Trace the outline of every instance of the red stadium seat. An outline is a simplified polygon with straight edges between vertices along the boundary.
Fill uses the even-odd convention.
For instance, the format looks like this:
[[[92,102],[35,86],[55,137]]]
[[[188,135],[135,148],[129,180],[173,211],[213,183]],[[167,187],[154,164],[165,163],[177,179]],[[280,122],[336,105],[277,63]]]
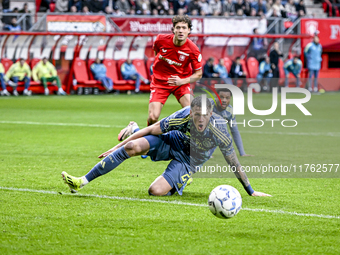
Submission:
[[[6,72],[7,72],[9,68],[10,68],[13,63],[12,60],[6,58],[2,58],[4,59],[1,59],[1,63],[3,64],[5,71]]]
[[[113,83],[113,88],[116,90],[120,90],[124,91],[129,90],[134,90],[135,86],[133,84],[129,84],[127,81],[119,79],[119,75],[120,71],[117,70],[117,64],[115,60],[109,59],[105,59],[103,62],[107,69],[107,73],[108,77],[112,79]]]
[[[104,86],[101,83],[101,82],[95,80],[91,80],[88,74],[88,70],[87,69],[85,60],[79,59],[81,58],[76,58],[73,63],[74,77],[77,81],[77,84],[73,86],[75,87],[72,89],[76,90],[79,87],[96,87],[101,90],[106,90]]]
[[[256,78],[259,71],[259,64],[256,58],[252,57],[251,57],[247,59],[247,64],[249,72],[248,75],[249,78]]]
[[[136,68],[137,72],[143,76],[144,78],[148,78],[147,72],[146,70],[146,66],[144,60],[138,59],[134,59],[132,62],[132,63]]]
[[[37,58],[35,58],[31,60],[30,65],[31,69],[33,69],[35,65],[39,63],[41,60]]]
[[[51,3],[50,2],[49,7],[50,12],[54,12],[55,10],[56,4],[55,3]]]
[[[230,58],[226,57],[224,59],[224,64],[228,72],[229,73],[231,69],[232,64],[232,60]]]

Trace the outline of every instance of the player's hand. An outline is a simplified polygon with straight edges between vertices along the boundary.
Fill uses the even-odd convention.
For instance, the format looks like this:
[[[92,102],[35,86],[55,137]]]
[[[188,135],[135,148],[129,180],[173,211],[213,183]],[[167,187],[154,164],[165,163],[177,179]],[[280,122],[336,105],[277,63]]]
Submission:
[[[168,78],[168,84],[171,86],[179,86],[184,85],[181,82],[182,80],[179,76],[173,75],[172,74],[170,78]]]
[[[241,155],[241,157],[253,157],[255,155],[247,154],[243,154],[245,155]]]
[[[268,194],[262,192],[254,191],[252,195],[250,196],[269,196],[272,197],[270,196],[272,195]]]
[[[112,153],[112,152],[116,150],[116,147],[113,148],[105,152],[98,156],[98,158],[102,158],[107,156]]]

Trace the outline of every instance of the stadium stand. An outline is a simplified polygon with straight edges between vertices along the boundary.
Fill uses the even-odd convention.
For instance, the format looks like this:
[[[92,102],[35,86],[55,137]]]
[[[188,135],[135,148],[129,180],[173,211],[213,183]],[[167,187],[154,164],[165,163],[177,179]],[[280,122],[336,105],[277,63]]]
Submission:
[[[142,31],[139,36],[134,36],[127,40],[115,39],[111,36],[100,45],[96,45],[88,39],[86,46],[80,44],[76,46],[81,37],[76,36],[72,38],[59,30],[61,36],[48,53],[50,57],[59,67],[58,71],[63,73],[63,82],[66,86],[69,93],[79,87],[89,86],[104,90],[103,86],[93,78],[89,68],[92,59],[99,53],[103,54],[104,63],[108,70],[108,76],[114,81],[114,89],[122,91],[133,90],[135,81],[126,81],[122,79],[120,72],[120,65],[129,55],[139,72],[150,80],[150,68],[155,59],[151,50],[152,38],[143,35],[154,23],[142,23],[137,14],[145,14],[152,18],[152,8],[145,10],[134,1],[127,1],[130,6],[126,16],[122,18],[114,16],[103,16],[106,21],[105,30],[97,31],[118,32],[122,25],[121,19],[127,24],[126,19],[131,18],[135,26],[133,31]],[[303,48],[306,44],[304,40],[298,38],[292,39],[270,38],[269,34],[298,34],[301,28],[307,25],[308,21],[303,21],[302,17],[324,17],[326,11],[328,16],[338,16],[337,6],[328,0],[314,2],[310,0],[304,0],[301,6],[295,1],[295,10],[302,9],[308,11],[296,20],[287,17],[283,8],[278,18],[272,13],[276,6],[266,4],[265,19],[261,18],[258,24],[259,27],[266,23],[265,28],[258,28],[262,35],[268,33],[268,52],[275,40],[279,40],[284,54],[284,61],[296,55],[301,57],[303,62]],[[200,47],[203,57],[203,63],[210,55],[216,59],[224,57],[226,67],[229,73],[232,61],[237,56],[242,56],[242,68],[247,71],[247,83],[253,82],[258,72],[258,63],[256,59],[247,56],[250,50],[249,45],[239,46],[235,44],[230,44],[232,38],[225,34],[226,39],[222,46],[218,41],[216,45],[207,43],[203,36],[199,34],[203,30],[198,25],[203,24],[204,19],[213,18],[217,16],[208,17],[202,11],[203,16],[197,16],[195,23],[195,31],[191,38]],[[14,62],[22,53],[18,53],[20,47],[26,48],[24,52],[28,52],[28,58],[34,67],[34,61],[39,61],[41,56],[36,54],[34,49],[36,40],[40,36],[33,36],[33,44],[27,41],[26,45],[19,45],[9,46],[8,37],[3,37],[1,53],[3,64],[7,58]],[[30,0],[26,1],[13,1],[9,2],[11,11],[16,7],[21,9],[24,3],[27,3],[32,17],[37,13],[35,25],[32,31],[46,31],[47,25],[43,19],[39,19],[40,16],[51,17],[55,1],[51,1],[52,5],[48,5],[49,13],[36,11],[45,10],[39,6],[43,1]],[[331,53],[332,49],[324,46],[324,52],[322,56],[323,61],[320,75],[330,75],[335,78],[337,73],[332,69],[340,62],[339,53]],[[116,16],[115,1],[101,1],[105,4],[98,9],[93,6],[88,7],[94,14],[104,15],[97,11],[102,9]],[[162,16],[174,11],[175,15],[179,11],[176,6],[176,1],[169,1],[169,9],[158,12],[158,23],[162,18],[170,20],[171,16]],[[148,91],[150,86],[142,83],[141,90]],[[283,66],[280,62],[280,77],[284,79]],[[257,1],[250,1],[253,8],[257,8]],[[316,24],[312,24],[312,31],[316,32],[318,28]],[[307,77],[306,69],[302,69],[301,76]],[[132,32],[125,27],[121,32]],[[282,1],[282,6],[286,7],[287,1]],[[312,33],[307,28],[303,33]],[[97,25],[99,29],[103,29],[98,21]],[[226,14],[220,12],[219,16],[226,16]],[[82,19],[86,16],[73,16]],[[81,49],[86,53],[78,54]],[[66,17],[64,13],[60,13],[61,17]],[[253,17],[244,17],[245,21]],[[162,33],[168,33],[168,30],[163,30]],[[137,40],[145,40],[144,44]],[[338,87],[332,85],[331,90]],[[190,15],[188,9],[183,8]],[[260,11],[256,15],[261,15],[261,7]],[[247,11],[244,15],[251,15]],[[10,50],[14,46],[14,53]],[[309,20],[317,22],[314,18]],[[97,42],[102,41],[101,36]],[[26,41],[23,37],[22,43]],[[275,3],[280,7],[280,3]],[[8,15],[3,12],[3,16]],[[233,16],[230,12],[228,16]],[[59,57],[55,58],[58,53]]]

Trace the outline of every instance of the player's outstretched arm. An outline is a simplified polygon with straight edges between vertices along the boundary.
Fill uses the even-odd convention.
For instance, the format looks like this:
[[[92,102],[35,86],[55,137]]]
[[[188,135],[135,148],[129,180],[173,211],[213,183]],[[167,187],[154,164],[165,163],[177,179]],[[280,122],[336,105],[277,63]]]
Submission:
[[[230,155],[226,156],[224,156],[226,160],[230,166],[232,170],[233,170],[235,175],[241,183],[249,195],[254,196],[272,196],[270,195],[265,193],[254,191],[251,186],[247,176],[242,167],[236,155],[235,151],[233,151]]]
[[[144,136],[149,135],[159,135],[163,133],[161,130],[160,126],[160,122],[159,121],[155,123],[154,124],[140,130],[132,135],[122,142],[115,146],[111,149],[105,152],[98,156],[100,158],[106,157],[108,155],[122,146],[123,146],[130,141],[132,141]]]

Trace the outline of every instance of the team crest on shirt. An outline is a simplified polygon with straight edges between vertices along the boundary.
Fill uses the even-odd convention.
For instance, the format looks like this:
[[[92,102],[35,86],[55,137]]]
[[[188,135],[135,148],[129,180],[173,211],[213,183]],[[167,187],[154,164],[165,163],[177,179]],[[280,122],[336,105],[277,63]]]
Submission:
[[[186,56],[189,56],[189,54],[182,51],[178,51],[179,55],[180,53],[179,59],[180,61],[184,61]]]

